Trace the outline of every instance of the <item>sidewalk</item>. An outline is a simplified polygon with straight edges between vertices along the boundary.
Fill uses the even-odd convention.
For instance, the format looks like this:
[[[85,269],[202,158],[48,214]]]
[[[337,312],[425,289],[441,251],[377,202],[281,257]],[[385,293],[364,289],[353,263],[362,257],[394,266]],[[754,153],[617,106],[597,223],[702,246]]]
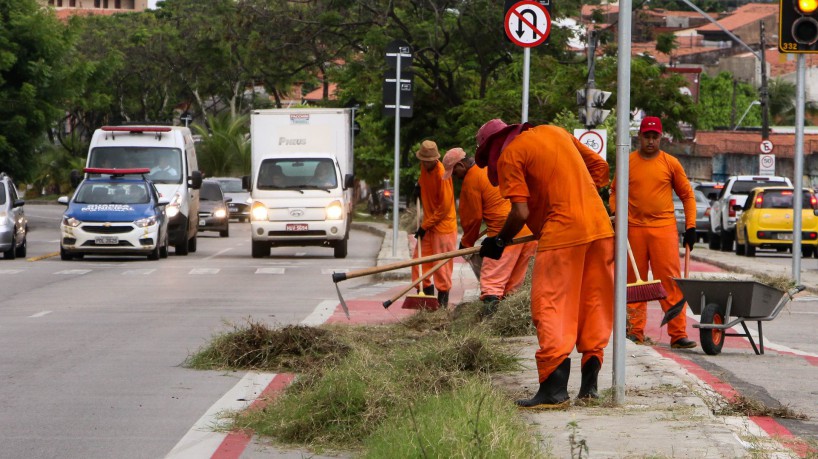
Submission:
[[[626,340],[625,401],[621,406],[589,406],[575,405],[560,411],[520,411],[537,433],[543,451],[555,457],[576,457],[578,447],[583,443],[588,447],[589,458],[619,458],[670,457],[679,458],[798,457],[748,417],[714,415],[714,409],[724,405],[724,396],[732,393],[722,387],[714,388],[720,381],[684,358],[685,354],[701,352],[700,348],[689,350],[671,350],[665,335],[663,340],[658,325],[661,315],[658,303],[650,304],[650,320],[658,326],[647,332],[660,341],[656,346],[640,346]],[[789,275],[790,267],[754,260],[753,266],[730,254],[708,250],[699,244],[692,253],[691,275],[703,275],[722,270],[735,273],[778,275]],[[517,339],[521,347],[520,360],[525,369],[517,373],[498,375],[495,383],[515,396],[530,397],[537,389],[537,374],[533,357],[538,344],[534,336]],[[476,298],[479,285],[463,260],[456,260],[453,278],[453,298],[469,300]],[[391,231],[383,225],[367,223],[368,230],[385,234],[383,247],[378,265],[396,261],[391,258]],[[601,393],[612,387],[613,338],[598,379]],[[569,393],[574,398],[579,390],[581,355],[573,353]],[[818,272],[802,270],[802,282],[811,286],[818,285]],[[398,239],[407,242],[406,247],[400,247],[398,258],[409,259],[409,238],[403,232]],[[394,273],[390,279],[410,279],[409,268],[402,273]],[[691,327],[694,321],[688,320],[690,338],[697,340],[699,332]]]

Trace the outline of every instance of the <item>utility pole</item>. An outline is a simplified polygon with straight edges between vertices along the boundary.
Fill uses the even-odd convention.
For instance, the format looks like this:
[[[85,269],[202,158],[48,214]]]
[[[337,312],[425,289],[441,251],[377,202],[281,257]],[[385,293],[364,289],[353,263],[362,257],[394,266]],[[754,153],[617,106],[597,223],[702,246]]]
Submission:
[[[760,29],[760,45],[761,85],[759,91],[760,97],[762,124],[762,130],[761,132],[762,140],[769,140],[769,112],[768,97],[767,74],[765,53],[766,51],[765,32],[765,28],[763,20],[759,21]]]
[[[595,52],[598,34],[596,30],[591,30],[588,35],[588,65],[589,71],[586,85],[585,104],[586,113],[585,126],[589,131],[595,127],[592,115],[592,108],[593,104],[592,97],[593,89],[595,89]]]

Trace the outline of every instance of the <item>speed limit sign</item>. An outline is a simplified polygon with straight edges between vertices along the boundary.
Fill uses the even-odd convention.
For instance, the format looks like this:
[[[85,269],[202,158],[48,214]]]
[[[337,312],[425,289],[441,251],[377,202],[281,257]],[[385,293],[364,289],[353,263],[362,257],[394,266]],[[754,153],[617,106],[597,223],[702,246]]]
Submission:
[[[759,158],[759,171],[760,175],[768,175],[770,176],[775,175],[775,155],[769,154],[761,154]]]

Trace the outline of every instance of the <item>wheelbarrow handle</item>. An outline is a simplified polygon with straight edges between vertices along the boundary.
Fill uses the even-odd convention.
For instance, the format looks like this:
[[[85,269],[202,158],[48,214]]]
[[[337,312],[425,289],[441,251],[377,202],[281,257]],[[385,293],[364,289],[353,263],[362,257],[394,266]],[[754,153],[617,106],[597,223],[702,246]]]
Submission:
[[[333,282],[337,283],[341,281],[373,274],[409,267],[423,263],[428,263],[476,253],[479,253],[481,246],[474,247],[436,254],[420,258],[412,259],[350,272],[346,273],[340,272],[331,274]],[[507,245],[513,245],[535,241],[537,238],[533,234],[519,238],[514,239]]]

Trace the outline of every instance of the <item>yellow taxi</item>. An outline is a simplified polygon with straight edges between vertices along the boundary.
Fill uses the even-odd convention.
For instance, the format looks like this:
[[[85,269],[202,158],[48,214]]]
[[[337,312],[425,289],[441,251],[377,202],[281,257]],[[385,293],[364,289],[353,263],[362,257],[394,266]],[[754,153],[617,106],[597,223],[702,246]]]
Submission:
[[[736,255],[755,256],[756,248],[772,248],[784,251],[792,248],[793,226],[793,187],[757,187],[751,191],[742,209],[742,214],[737,222],[736,233]],[[804,187],[802,202],[802,253],[805,258],[814,254],[818,257],[816,250],[818,246],[818,202],[814,190]]]

